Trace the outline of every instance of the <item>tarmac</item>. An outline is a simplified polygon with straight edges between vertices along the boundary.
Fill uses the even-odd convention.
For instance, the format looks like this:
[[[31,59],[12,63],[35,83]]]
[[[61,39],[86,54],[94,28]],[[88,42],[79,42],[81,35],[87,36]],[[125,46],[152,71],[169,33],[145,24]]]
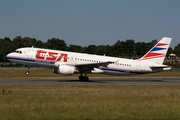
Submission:
[[[88,81],[81,81],[77,79],[71,78],[73,79],[0,79],[0,85],[180,85],[180,78],[90,78],[90,80]]]

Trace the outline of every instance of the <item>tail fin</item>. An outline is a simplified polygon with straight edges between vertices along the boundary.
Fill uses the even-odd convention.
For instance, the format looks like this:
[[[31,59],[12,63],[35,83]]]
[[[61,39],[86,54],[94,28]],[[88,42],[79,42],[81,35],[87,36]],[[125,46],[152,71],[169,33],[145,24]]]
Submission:
[[[153,61],[159,64],[162,64],[166,55],[168,49],[171,41],[172,39],[173,38],[163,37],[151,50],[146,53],[143,57],[138,60],[141,61]]]

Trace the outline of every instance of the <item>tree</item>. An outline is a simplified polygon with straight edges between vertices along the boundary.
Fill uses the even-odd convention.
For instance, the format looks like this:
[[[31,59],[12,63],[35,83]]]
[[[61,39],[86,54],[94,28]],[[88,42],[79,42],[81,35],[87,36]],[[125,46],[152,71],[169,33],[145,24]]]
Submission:
[[[45,48],[59,50],[66,50],[67,47],[65,42],[63,41],[65,40],[61,40],[57,38],[53,38],[51,39],[47,39],[49,40],[45,43],[44,47],[45,45]]]
[[[25,37],[21,39],[22,44],[23,46],[21,47],[30,47],[35,46],[37,42],[35,38],[34,38]]]
[[[59,50],[65,50],[75,52],[94,54],[110,56],[117,57],[129,57],[136,56],[141,57],[147,53],[156,43],[157,45],[157,40],[152,40],[151,42],[147,43],[143,42],[139,42],[135,43],[134,40],[130,39],[131,40],[122,41],[118,40],[114,45],[98,45],[100,46],[92,45],[87,46],[89,47],[84,47],[77,45],[71,45],[67,46],[64,40],[62,40],[58,38],[54,38],[48,39],[45,43],[39,40],[38,41],[34,38],[26,37],[23,38],[20,36],[15,37],[12,42],[10,39],[11,38],[5,37],[4,39],[0,39],[0,62],[7,61],[6,56],[9,53],[13,51],[18,48],[25,47],[30,47],[32,46],[40,48],[45,48]],[[174,53],[178,56],[180,57],[180,43],[176,46],[175,46],[174,50],[170,47],[168,50],[167,55],[171,54],[169,53]]]
[[[39,41],[36,41],[35,47],[42,48],[44,48],[44,43],[42,41],[38,40]]]
[[[83,48],[85,49],[84,52],[87,53],[92,54],[96,54],[97,52],[97,46],[93,45],[88,45],[90,46]]]
[[[119,40],[112,46],[113,56],[120,57],[126,56],[124,51],[126,50],[124,41],[121,41]]]
[[[103,45],[99,45],[98,47],[97,45],[96,54],[101,55],[107,54],[107,46]]]
[[[173,51],[173,53],[175,53],[179,58],[180,56],[180,43],[177,45],[176,45]]]
[[[173,51],[174,50],[170,47],[169,46],[166,56],[169,56],[169,53],[170,55]]]
[[[77,45],[69,45],[71,46],[67,47],[67,51],[76,52],[83,52],[83,48],[81,46]]]
[[[136,55],[139,57],[141,57],[147,53],[149,49],[147,48],[149,48],[147,44],[143,42],[138,42],[137,44],[136,42],[135,49]]]
[[[108,45],[106,47],[106,52],[103,54],[106,54],[108,56],[113,56],[112,46]]]
[[[10,39],[6,37],[4,39],[0,39],[0,61],[2,62],[6,62],[7,61],[6,56],[6,55],[14,50],[13,45]]]
[[[150,49],[158,43],[156,39],[154,40],[153,40],[149,43],[148,44],[148,48]]]
[[[17,37],[13,39],[13,44],[15,49],[23,47],[33,47],[31,46],[38,47],[43,47],[39,45],[41,44],[38,44],[43,42],[38,41],[34,38],[26,37],[22,38],[21,36],[17,36]]]
[[[14,38],[12,42],[13,42],[13,46],[15,49],[23,47],[22,37],[20,36],[16,36],[18,37]]]
[[[125,53],[126,51],[126,55],[127,57],[130,56],[134,56],[135,54],[135,44],[134,40],[126,40],[125,45],[126,49]]]

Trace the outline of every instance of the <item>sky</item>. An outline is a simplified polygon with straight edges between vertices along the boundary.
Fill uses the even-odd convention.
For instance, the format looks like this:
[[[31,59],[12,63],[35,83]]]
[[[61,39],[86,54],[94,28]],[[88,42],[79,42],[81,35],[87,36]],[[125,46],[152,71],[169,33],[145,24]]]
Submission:
[[[83,46],[94,45],[111,45],[115,44],[118,40],[125,41],[128,39],[132,39],[136,42],[150,42],[155,39],[158,41],[163,37],[171,37],[173,38],[170,46],[173,48],[180,43],[180,0],[2,0],[0,3],[0,38],[8,37],[12,40],[17,36],[34,38],[41,41],[46,42],[48,39],[55,38],[63,39],[69,46],[70,44]]]

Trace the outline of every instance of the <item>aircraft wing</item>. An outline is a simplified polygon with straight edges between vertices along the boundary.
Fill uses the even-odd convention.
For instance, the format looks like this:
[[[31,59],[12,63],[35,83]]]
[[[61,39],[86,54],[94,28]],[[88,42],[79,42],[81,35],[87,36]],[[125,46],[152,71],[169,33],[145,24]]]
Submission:
[[[72,66],[76,66],[77,69],[81,71],[90,71],[95,69],[93,68],[99,68],[99,66],[106,66],[112,63],[116,63],[112,61],[106,61],[108,62],[103,62],[93,63],[89,63],[79,64],[75,64]],[[70,63],[69,65],[71,65]]]

